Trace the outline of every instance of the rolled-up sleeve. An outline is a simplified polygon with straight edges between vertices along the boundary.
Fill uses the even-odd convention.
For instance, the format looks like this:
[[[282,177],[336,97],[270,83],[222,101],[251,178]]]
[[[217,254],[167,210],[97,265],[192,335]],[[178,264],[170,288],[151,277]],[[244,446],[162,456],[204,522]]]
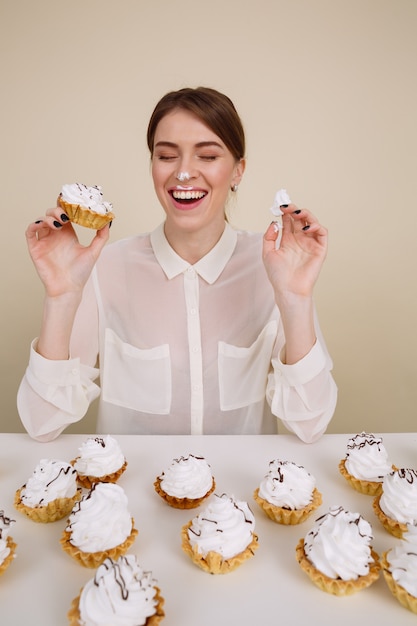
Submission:
[[[100,388],[94,381],[98,376],[98,369],[82,364],[79,358],[72,358],[60,361],[51,361],[38,354],[34,348],[36,340],[31,344],[29,363],[19,388],[17,396],[18,411],[22,422],[30,436],[40,441],[49,441],[58,436],[68,425],[78,421],[86,414],[90,404],[100,394]]]
[[[297,363],[290,365],[282,363],[279,358],[272,359],[272,370],[268,377],[267,390],[267,399],[273,413],[276,417],[280,418],[286,427],[306,443],[310,443],[318,439],[324,432],[333,415],[337,400],[337,388],[331,373],[332,363],[330,358],[318,339],[310,352]]]

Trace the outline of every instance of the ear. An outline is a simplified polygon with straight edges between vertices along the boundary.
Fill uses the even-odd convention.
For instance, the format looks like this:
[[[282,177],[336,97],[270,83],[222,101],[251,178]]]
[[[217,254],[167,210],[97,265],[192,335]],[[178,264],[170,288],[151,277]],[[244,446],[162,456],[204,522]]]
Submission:
[[[239,185],[243,177],[244,172],[246,167],[246,160],[243,158],[236,163],[235,170],[232,182],[232,185]]]

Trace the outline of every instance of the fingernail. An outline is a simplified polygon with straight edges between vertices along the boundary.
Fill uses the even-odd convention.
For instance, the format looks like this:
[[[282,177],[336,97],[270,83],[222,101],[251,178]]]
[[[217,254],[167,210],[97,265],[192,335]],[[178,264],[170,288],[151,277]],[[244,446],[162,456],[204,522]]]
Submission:
[[[35,224],[39,224],[43,222],[43,220],[39,220],[35,221]]]
[[[55,221],[54,219],[53,224],[56,228],[58,228],[62,227],[62,224],[56,220]]]
[[[310,225],[307,225],[302,228],[303,231],[308,231],[306,230],[310,229]]]
[[[61,217],[60,215],[62,221],[65,222],[69,221],[69,217],[64,213],[62,215],[61,213]]]
[[[110,221],[109,223],[109,227],[110,229],[112,225],[112,221]]]
[[[293,213],[298,215],[299,213],[300,215],[301,211],[302,210],[298,209],[293,212]]]
[[[279,206],[282,207],[286,208],[290,205],[286,204],[283,204]]]

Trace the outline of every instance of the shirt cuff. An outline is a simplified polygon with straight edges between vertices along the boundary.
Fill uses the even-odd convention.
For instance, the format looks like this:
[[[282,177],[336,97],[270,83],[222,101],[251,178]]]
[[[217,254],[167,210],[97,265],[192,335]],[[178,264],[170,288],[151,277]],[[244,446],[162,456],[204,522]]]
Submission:
[[[317,339],[314,345],[308,354],[299,361],[290,365],[282,363],[279,358],[271,360],[274,370],[275,378],[282,378],[290,386],[303,385],[316,377],[326,367],[326,355],[320,343]]]
[[[81,369],[92,381],[98,376],[98,370],[89,366],[81,365],[79,358],[71,358],[64,360],[49,360],[38,353],[35,349],[37,338],[31,344],[28,370],[34,375],[37,380],[46,385],[61,386],[67,386],[79,383],[81,376]]]

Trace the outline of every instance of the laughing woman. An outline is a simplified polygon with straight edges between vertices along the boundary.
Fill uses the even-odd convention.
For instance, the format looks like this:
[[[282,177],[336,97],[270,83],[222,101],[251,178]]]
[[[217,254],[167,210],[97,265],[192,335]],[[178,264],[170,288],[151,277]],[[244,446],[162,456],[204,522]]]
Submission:
[[[26,234],[29,252],[45,289],[43,322],[38,338],[32,343],[29,363],[18,392],[19,415],[30,436],[42,441],[51,440],[85,415],[92,400],[100,395],[97,432],[147,434],[252,434],[277,432],[278,418],[306,443],[322,436],[335,410],[337,391],[331,372],[332,364],[318,326],[313,301],[313,290],[327,252],[327,231],[307,209],[299,210],[293,203],[283,207],[281,242],[277,247],[278,230],[273,222],[263,236],[234,230],[227,221],[226,208],[230,194],[236,193],[245,171],[245,136],[236,108],[228,97],[210,88],[184,89],[166,94],[156,106],[149,122],[147,137],[156,195],[165,213],[165,221],[150,234],[137,235],[105,246],[109,236],[109,225],[98,231],[89,246],[80,245],[72,224],[60,208],[50,209],[44,217],[29,225]]]

